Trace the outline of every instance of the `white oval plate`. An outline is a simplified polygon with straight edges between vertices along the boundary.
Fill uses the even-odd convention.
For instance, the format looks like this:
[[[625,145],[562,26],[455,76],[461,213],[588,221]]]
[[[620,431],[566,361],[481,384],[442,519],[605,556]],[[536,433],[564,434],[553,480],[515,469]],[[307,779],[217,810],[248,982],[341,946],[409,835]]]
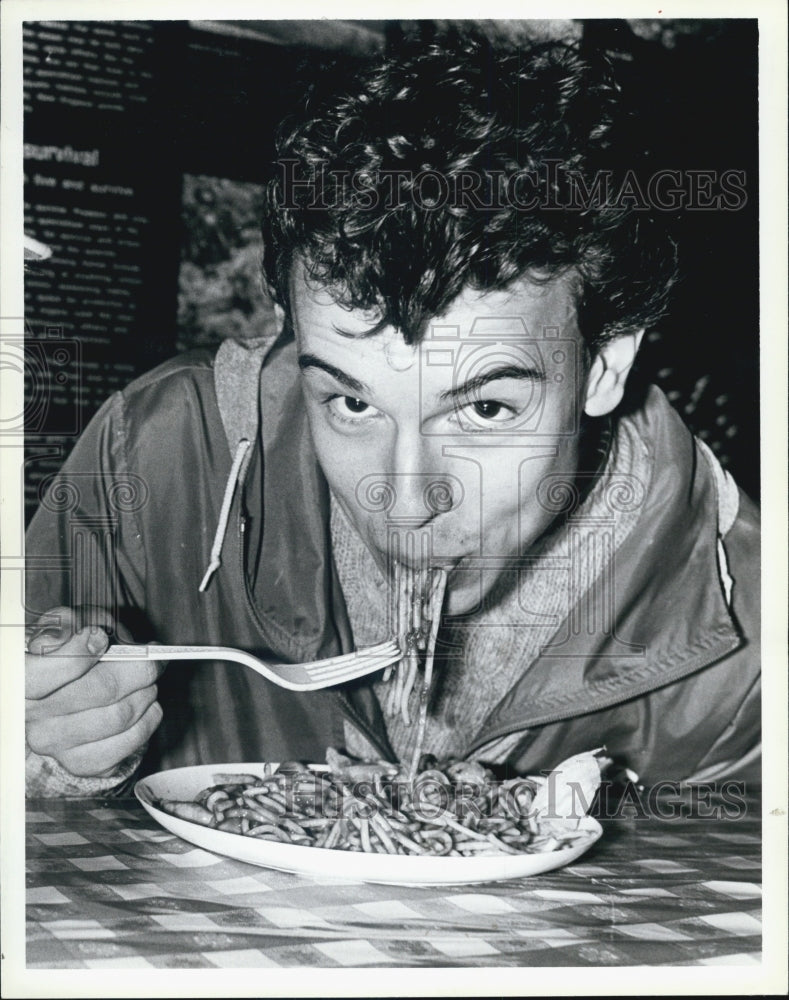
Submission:
[[[136,783],[135,794],[148,813],[166,829],[187,841],[217,854],[256,865],[302,875],[340,877],[355,881],[407,885],[444,885],[486,882],[536,875],[562,867],[576,860],[598,840],[602,833],[601,825],[591,817],[561,821],[562,831],[575,838],[572,846],[542,853],[461,857],[373,854],[291,845],[217,830],[178,818],[157,808],[154,803],[158,799],[192,800],[200,791],[212,784],[215,772],[265,775],[264,764],[235,764],[203,765],[173,769],[148,776]],[[552,831],[559,829],[560,821],[552,820]]]

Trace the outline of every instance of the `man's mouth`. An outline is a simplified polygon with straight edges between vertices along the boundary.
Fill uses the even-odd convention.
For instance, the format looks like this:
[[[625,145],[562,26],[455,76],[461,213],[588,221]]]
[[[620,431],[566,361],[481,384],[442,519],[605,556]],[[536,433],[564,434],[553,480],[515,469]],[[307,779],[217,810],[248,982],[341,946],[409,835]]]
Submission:
[[[445,569],[448,573],[455,568],[461,560],[462,557],[445,557],[429,556],[424,559],[409,557],[403,557],[395,556],[390,553],[385,557],[393,568],[398,563],[404,567],[415,570],[436,569]]]
[[[462,563],[463,556],[432,556],[428,555],[424,558],[400,553],[383,552],[376,553],[376,560],[389,580],[393,581],[399,569],[411,570],[420,573],[431,570],[443,569],[451,580],[453,574]]]

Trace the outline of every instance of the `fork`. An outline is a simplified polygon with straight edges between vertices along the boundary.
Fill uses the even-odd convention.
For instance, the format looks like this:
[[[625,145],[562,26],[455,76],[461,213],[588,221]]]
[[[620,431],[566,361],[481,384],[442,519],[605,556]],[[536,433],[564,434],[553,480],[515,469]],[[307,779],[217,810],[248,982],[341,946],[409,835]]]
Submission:
[[[364,676],[381,669],[401,659],[402,655],[397,643],[392,640],[347,654],[301,664],[286,664],[266,662],[247,652],[230,647],[189,645],[111,645],[100,659],[104,661],[145,660],[215,660],[236,662],[246,666],[283,688],[299,691],[318,690]]]

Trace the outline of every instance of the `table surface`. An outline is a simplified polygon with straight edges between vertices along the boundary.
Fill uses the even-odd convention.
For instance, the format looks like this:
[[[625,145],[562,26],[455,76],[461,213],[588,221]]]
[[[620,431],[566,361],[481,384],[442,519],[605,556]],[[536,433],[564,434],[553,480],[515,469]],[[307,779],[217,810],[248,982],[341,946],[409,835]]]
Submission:
[[[519,966],[758,965],[761,946],[761,866],[760,809],[758,798],[743,799],[746,808],[703,796],[688,816],[675,815],[678,806],[661,807],[666,818],[626,805],[603,821],[604,836],[572,866],[539,876],[478,885],[424,888],[364,884],[338,878],[312,879],[248,865],[194,847],[159,827],[134,800],[29,800],[27,818],[27,967],[31,969],[244,968]]]

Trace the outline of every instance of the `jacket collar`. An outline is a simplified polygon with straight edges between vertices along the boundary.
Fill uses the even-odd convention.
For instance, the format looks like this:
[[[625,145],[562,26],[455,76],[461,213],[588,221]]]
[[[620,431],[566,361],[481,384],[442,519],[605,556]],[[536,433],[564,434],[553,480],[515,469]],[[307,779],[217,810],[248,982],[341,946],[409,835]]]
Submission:
[[[658,389],[650,386],[642,405],[625,419],[632,420],[648,451],[650,475],[638,522],[616,552],[609,573],[603,573],[557,631],[554,639],[488,718],[474,746],[507,733],[602,709],[645,693],[694,672],[734,650],[741,641],[728,608],[718,570],[717,492],[709,465],[701,458],[691,433]]]

